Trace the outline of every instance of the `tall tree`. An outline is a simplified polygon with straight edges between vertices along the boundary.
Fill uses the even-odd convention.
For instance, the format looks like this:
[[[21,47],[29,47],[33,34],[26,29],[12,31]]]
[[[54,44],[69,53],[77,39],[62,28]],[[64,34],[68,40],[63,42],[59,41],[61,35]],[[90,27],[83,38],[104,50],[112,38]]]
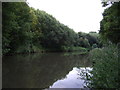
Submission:
[[[100,27],[101,25],[100,30],[100,34],[101,34],[103,38],[107,39],[114,43],[116,43],[120,42],[120,10],[119,12],[120,8],[120,2],[113,2],[115,3],[112,2],[111,6],[106,9],[105,10],[103,14],[103,18],[101,22],[100,23]],[[107,4],[103,5],[106,6],[106,5]]]

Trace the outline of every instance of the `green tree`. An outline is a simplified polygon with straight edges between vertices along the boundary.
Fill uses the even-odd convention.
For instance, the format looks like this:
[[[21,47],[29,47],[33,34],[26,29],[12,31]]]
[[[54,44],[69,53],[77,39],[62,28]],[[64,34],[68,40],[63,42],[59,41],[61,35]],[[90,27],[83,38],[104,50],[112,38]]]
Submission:
[[[101,25],[100,30],[100,34],[101,34],[103,39],[108,40],[109,40],[114,43],[116,43],[120,42],[120,10],[119,12],[120,8],[120,2],[117,2],[113,3],[112,1],[112,4],[109,8],[105,9],[104,13],[103,14],[103,18],[101,22],[100,23],[100,27]]]

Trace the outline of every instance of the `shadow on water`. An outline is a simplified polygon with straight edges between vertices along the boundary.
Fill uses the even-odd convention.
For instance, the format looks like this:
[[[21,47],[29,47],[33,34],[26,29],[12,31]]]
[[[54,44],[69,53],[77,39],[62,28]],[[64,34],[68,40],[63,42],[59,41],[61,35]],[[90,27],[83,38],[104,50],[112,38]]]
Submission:
[[[2,61],[2,87],[5,88],[48,88],[52,87],[54,88],[55,83],[60,80],[62,80],[69,76],[71,72],[71,70],[77,70],[77,68],[82,67],[89,67],[91,64],[89,60],[87,59],[88,55],[84,55],[68,53],[46,53],[44,54],[32,54],[24,55],[8,56],[4,57]],[[75,71],[76,72],[72,75],[75,77],[75,75],[73,75],[77,72]]]

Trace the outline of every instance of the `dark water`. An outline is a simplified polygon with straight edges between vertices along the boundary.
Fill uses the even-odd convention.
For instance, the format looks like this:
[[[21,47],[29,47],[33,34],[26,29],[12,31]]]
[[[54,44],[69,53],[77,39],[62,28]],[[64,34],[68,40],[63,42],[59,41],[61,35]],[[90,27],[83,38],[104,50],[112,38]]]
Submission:
[[[2,63],[2,71],[3,69],[2,76],[2,87],[5,88],[83,88],[84,86],[84,80],[81,79],[79,74],[80,74],[81,71],[80,68],[88,67],[91,65],[89,60],[87,59],[88,55],[80,55],[78,52],[77,54],[73,53],[47,53],[43,54],[27,54],[23,55],[7,56],[3,58]]]

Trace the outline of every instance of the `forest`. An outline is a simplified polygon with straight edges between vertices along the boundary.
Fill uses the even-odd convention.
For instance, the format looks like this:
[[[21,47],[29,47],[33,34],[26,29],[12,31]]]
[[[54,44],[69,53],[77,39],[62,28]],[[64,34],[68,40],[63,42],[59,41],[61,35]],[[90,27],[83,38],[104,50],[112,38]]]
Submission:
[[[2,3],[2,54],[3,56],[8,55],[14,54],[29,53],[34,53],[55,52],[68,52],[79,51],[82,53],[89,53],[89,58],[93,64],[92,65],[93,69],[90,73],[94,76],[87,75],[87,79],[91,81],[89,82],[88,83],[88,87],[93,88],[119,88],[120,86],[119,84],[120,80],[120,72],[119,74],[120,68],[120,61],[119,63],[120,57],[119,59],[120,53],[120,2],[114,2],[110,1],[112,2],[103,2],[103,7],[105,7],[110,6],[104,10],[103,14],[103,18],[100,22],[100,28],[99,33],[95,32],[83,33],[85,32],[76,32],[72,29],[65,25],[61,23],[55,18],[51,15],[44,11],[39,10],[39,9],[35,10],[34,8],[28,6],[27,2],[12,2],[10,3],[6,2]]]
[[[36,10],[35,9],[28,6],[26,2],[21,2],[19,3],[3,3],[2,7],[3,9],[3,34],[2,41],[3,39],[2,45],[3,51],[3,55],[14,53],[31,53],[35,52],[54,51],[58,51],[56,52],[65,51],[80,51],[85,52],[93,47],[100,47],[99,38],[99,34],[95,32],[86,33],[80,32],[77,33],[72,29],[65,25],[61,23],[52,16],[45,12],[44,11]]]

